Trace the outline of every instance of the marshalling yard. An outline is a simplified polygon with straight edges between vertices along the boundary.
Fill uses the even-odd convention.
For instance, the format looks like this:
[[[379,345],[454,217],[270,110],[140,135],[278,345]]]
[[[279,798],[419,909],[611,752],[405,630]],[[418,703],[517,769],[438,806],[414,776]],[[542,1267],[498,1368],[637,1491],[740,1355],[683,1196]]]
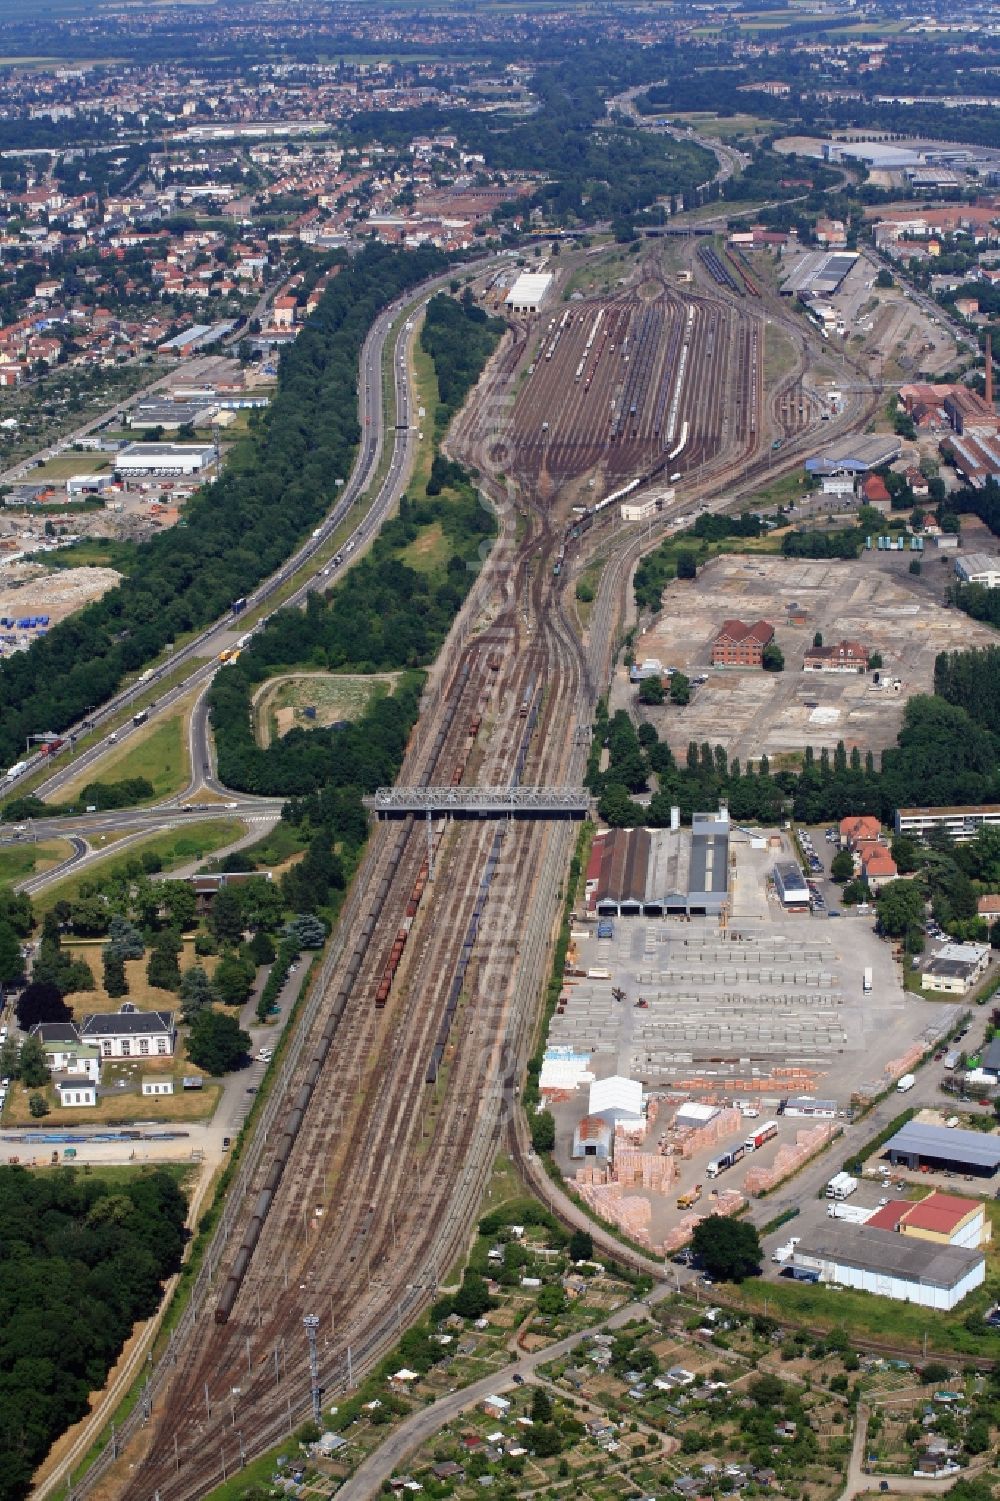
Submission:
[[[526,379],[513,406],[512,430],[521,480],[545,496],[571,494],[575,483],[586,475],[592,489],[600,479],[610,488],[640,473],[689,471],[710,462],[723,449],[751,452],[759,426],[763,321],[758,310],[733,307],[707,297],[681,296],[662,280],[649,279],[637,293],[573,303],[549,317]]]
[[[124,1459],[105,1454],[84,1485],[112,1480],[129,1500],[189,1501],[222,1480],[243,1449],[256,1454],[281,1439],[310,1408],[303,1315],[319,1316],[319,1377],[328,1401],[353,1385],[429,1301],[463,1249],[498,1145],[505,1139],[530,1182],[535,1171],[517,1098],[548,966],[575,829],[566,819],[428,821],[412,814],[376,825],[361,867],[180,1322],[151,1377],[152,1420],[136,1409],[127,1427]],[[570,601],[575,575],[608,536],[570,513],[625,482],[682,476],[656,525],[676,529],[695,498],[717,508],[734,480],[762,481],[773,435],[787,435],[780,466],[799,463],[809,441],[810,407],[801,395],[811,334],[748,276],[720,275],[690,244],[691,288],[679,294],[664,283],[655,254],[636,261],[635,286],[603,299],[550,304],[539,317],[518,318],[448,438],[447,452],[475,467],[501,518],[501,535],[480,572],[430,680],[399,785],[444,785],[453,798],[486,786],[580,786],[595,701],[610,679],[613,649],[634,565],[650,529],[616,531],[582,643]],[[697,954],[655,923],[634,957],[634,986],[655,975],[656,995],[710,962],[719,933],[706,927]],[[796,955],[793,944],[781,964],[831,975],[829,1048],[834,1049],[845,1012],[832,998],[851,989],[837,952]],[[765,396],[762,375],[766,321],[782,324],[794,357]],[[869,421],[879,396],[860,380],[826,434]],[[609,1037],[609,1059],[633,1044],[669,1069],[671,1046],[632,1019],[632,1042]],[[773,962],[753,959],[762,997]],[[748,1011],[747,1027],[759,1026],[762,998]],[[731,982],[720,968],[718,1014]]]

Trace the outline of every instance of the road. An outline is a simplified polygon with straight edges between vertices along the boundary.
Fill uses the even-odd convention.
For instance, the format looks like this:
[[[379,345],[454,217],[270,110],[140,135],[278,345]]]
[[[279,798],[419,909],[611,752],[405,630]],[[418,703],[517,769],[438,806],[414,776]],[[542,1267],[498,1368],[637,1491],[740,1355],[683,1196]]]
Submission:
[[[561,1358],[599,1331],[619,1329],[631,1321],[647,1317],[650,1306],[669,1294],[669,1289],[662,1287],[652,1292],[646,1302],[632,1302],[620,1308],[607,1318],[548,1346],[516,1358],[508,1368],[446,1395],[411,1415],[363,1463],[344,1483],[338,1492],[338,1501],[369,1501],[407,1458],[415,1452],[445,1425],[489,1396],[501,1393],[532,1378],[539,1367]]]
[[[417,439],[410,427],[405,350],[412,331],[404,326],[398,332],[392,358],[399,425],[391,431],[391,451],[387,474],[373,505],[339,550],[340,563],[317,561],[310,566],[367,491],[378,472],[384,448],[382,371],[386,345],[394,323],[404,309],[412,308],[415,315],[433,292],[450,281],[451,272],[407,293],[380,313],[363,343],[359,369],[359,422],[364,436],[351,473],[343,479],[338,500],[312,534],[280,568],[248,595],[241,612],[220,618],[129,686],[62,732],[69,744],[103,726],[105,732],[69,763],[31,790],[50,801],[71,778],[95,765],[112,743],[112,732],[120,744],[131,732],[131,724],[120,725],[121,713],[141,700],[151,714],[160,714],[199,683],[207,683],[218,668],[219,651],[233,646],[252,618],[255,630],[268,621],[273,610],[260,610],[304,568],[304,579],[276,608],[295,608],[303,602],[310,591],[345,570],[351,555],[377,531],[402,490],[402,481]],[[2,783],[4,797],[16,791],[45,764],[38,753],[26,761],[24,771]],[[161,698],[147,698],[158,682],[190,668]],[[204,766],[205,756],[194,764]]]
[[[32,821],[0,832],[0,844],[41,837],[68,837],[74,842],[72,857],[41,875],[27,878],[20,886],[31,894],[101,853],[86,842],[101,835],[150,832],[228,814],[271,825],[276,821],[285,800],[253,797],[227,790],[216,775],[209,723],[208,690],[220,666],[219,655],[262,627],[275,611],[261,611],[250,631],[240,631],[245,618],[302,570],[302,578],[275,608],[300,608],[311,591],[328,586],[361,556],[399,501],[409,474],[418,439],[410,420],[412,405],[408,382],[409,351],[423,306],[449,273],[398,300],[380,314],[364,342],[359,371],[359,417],[365,440],[334,508],[305,544],[248,599],[245,612],[220,619],[140,681],[99,708],[67,733],[67,740],[106,723],[106,731],[32,790],[35,795],[51,801],[83,772],[99,773],[99,763],[111,748],[125,744],[137,728],[130,719],[120,723],[121,710],[147,693],[156,681],[186,666],[190,668],[157,699],[144,702],[147,718],[168,711],[201,687],[189,720],[190,781],[186,788],[154,807]],[[386,415],[383,411],[383,362],[390,359],[394,394],[393,427],[388,430],[391,451],[375,498],[332,559],[309,563],[326,545],[379,473],[387,440]],[[5,794],[37,772],[38,756],[18,778],[4,782]],[[208,792],[224,800],[215,804],[191,804],[191,799]],[[390,332],[405,308],[410,311],[388,349]]]

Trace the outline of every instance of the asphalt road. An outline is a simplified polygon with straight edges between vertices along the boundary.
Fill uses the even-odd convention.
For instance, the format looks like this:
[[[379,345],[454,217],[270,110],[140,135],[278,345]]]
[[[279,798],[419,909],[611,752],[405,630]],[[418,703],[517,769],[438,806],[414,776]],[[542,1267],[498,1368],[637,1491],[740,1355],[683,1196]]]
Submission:
[[[149,718],[171,706],[198,682],[207,684],[219,666],[218,653],[231,644],[234,630],[239,635],[242,619],[252,614],[316,556],[365,493],[379,468],[386,433],[382,403],[382,364],[392,325],[402,310],[411,305],[415,310],[454,274],[450,272],[386,308],[371,327],[363,345],[359,371],[359,419],[364,436],[353,469],[340,486],[339,497],[323,522],[283,565],[246,598],[245,609],[218,620],[127,689],[89,711],[84,719],[64,731],[67,741],[80,737],[103,723],[109,730],[66,766],[55,771],[35,790],[42,798],[52,798],[72,778],[95,765],[111,744],[127,739],[131,726],[127,724],[111,732],[110,720],[147,695],[157,682],[186,666],[192,667],[181,681],[148,705]],[[391,436],[392,452],[387,475],[375,502],[337,554],[341,563],[318,564],[280,608],[295,608],[310,592],[347,567],[352,554],[377,531],[402,489],[416,435],[409,427],[411,405],[405,349],[413,331],[401,327],[391,355],[399,414]],[[37,752],[17,777],[2,782],[3,795],[12,793],[44,763]],[[263,611],[253,629],[264,624],[273,612]],[[202,725],[200,750],[207,751],[207,735]],[[189,792],[197,789],[202,772],[197,772]],[[202,754],[194,766],[201,768],[210,757]]]
[[[599,1330],[620,1328],[632,1320],[645,1317],[650,1306],[673,1291],[662,1286],[651,1293],[647,1301],[628,1304],[591,1326],[539,1350],[521,1355],[504,1371],[495,1373],[443,1397],[412,1415],[346,1480],[338,1493],[338,1501],[368,1501],[381,1490],[381,1486],[405,1460],[446,1424],[490,1395],[499,1394],[518,1384],[515,1377],[530,1381],[539,1366],[560,1358],[574,1349]]]

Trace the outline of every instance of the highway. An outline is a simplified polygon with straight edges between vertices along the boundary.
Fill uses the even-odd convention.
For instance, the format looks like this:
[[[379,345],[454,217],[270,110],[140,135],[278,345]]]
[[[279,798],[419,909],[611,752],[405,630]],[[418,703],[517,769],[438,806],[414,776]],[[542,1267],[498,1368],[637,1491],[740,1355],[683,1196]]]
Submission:
[[[86,842],[99,836],[127,832],[135,836],[227,814],[270,826],[279,818],[284,799],[254,797],[226,789],[216,775],[209,720],[208,691],[216,672],[225,669],[218,656],[261,628],[277,609],[300,608],[311,591],[329,586],[362,555],[405,490],[416,448],[418,430],[410,421],[412,403],[408,380],[408,353],[422,310],[432,293],[450,279],[451,272],[398,300],[379,315],[363,345],[359,371],[359,418],[364,436],[354,467],[329,515],[292,557],[248,598],[245,611],[221,618],[144,677],[66,732],[68,742],[105,725],[105,731],[33,789],[33,794],[52,802],[85,771],[100,776],[100,763],[109,751],[122,745],[139,729],[130,719],[120,720],[122,711],[141,700],[147,719],[166,712],[200,688],[189,719],[190,781],[183,790],[154,806],[0,825],[0,844],[23,842],[26,838],[65,837],[73,840],[73,853],[64,863],[19,883],[30,895],[102,852]],[[379,473],[387,441],[391,448],[375,498],[332,559],[327,544]],[[394,404],[393,427],[387,430],[383,402],[383,366],[388,357],[393,377]],[[4,781],[2,791],[8,795],[35,773],[44,759],[38,754],[19,777]],[[156,681],[189,668],[157,699],[144,698]],[[257,610],[301,572],[299,583],[272,609]],[[392,328],[405,310],[408,314],[388,349]],[[221,800],[212,804],[190,801],[207,793]]]
[[[379,469],[385,441],[382,393],[382,365],[391,328],[403,309],[412,308],[411,324],[432,293],[451,280],[451,271],[406,294],[380,313],[363,344],[359,372],[359,421],[364,435],[352,471],[340,485],[339,497],[324,520],[285,563],[246,597],[245,607],[214,622],[130,685],[61,733],[69,744],[97,729],[105,731],[67,764],[31,790],[42,799],[52,800],[64,785],[84,770],[92,769],[112,744],[124,741],[132,727],[118,722],[122,712],[141,702],[151,716],[173,705],[197,683],[207,683],[219,668],[218,653],[237,644],[253,619],[253,630],[266,622],[274,611],[262,608],[320,553],[370,486]],[[345,541],[333,562],[317,562],[292,592],[273,608],[295,608],[303,603],[309,592],[342,573],[351,558],[377,531],[402,490],[417,436],[410,428],[405,349],[413,330],[401,327],[391,356],[398,415],[391,437],[392,449],[387,473],[373,505]],[[6,798],[37,773],[45,758],[37,752],[17,777],[4,779],[0,789]],[[159,698],[148,699],[151,688],[185,668],[190,669]],[[204,771],[197,772],[186,796],[203,784]],[[203,768],[209,757],[202,755],[193,765]]]

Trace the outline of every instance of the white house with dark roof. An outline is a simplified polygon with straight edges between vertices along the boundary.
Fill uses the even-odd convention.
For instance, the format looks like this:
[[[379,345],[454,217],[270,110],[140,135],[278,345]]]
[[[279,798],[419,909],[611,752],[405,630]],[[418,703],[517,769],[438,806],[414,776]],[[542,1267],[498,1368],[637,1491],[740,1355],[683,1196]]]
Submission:
[[[80,1031],[81,1041],[97,1045],[102,1058],[114,1058],[168,1056],[173,1054],[176,1038],[175,1013],[170,1011],[139,1012],[133,1004],[125,1001],[118,1012],[91,1014],[84,1017]]]
[[[100,1075],[100,1050],[94,1043],[81,1041],[78,1029],[72,1022],[38,1023],[30,1030],[30,1035],[38,1038],[42,1045],[47,1066],[53,1073],[62,1075],[77,1081],[84,1078],[97,1085]]]
[[[66,1076],[52,1080],[62,1107],[74,1108],[95,1107],[97,1103],[97,1083],[89,1078],[78,1076]]]

